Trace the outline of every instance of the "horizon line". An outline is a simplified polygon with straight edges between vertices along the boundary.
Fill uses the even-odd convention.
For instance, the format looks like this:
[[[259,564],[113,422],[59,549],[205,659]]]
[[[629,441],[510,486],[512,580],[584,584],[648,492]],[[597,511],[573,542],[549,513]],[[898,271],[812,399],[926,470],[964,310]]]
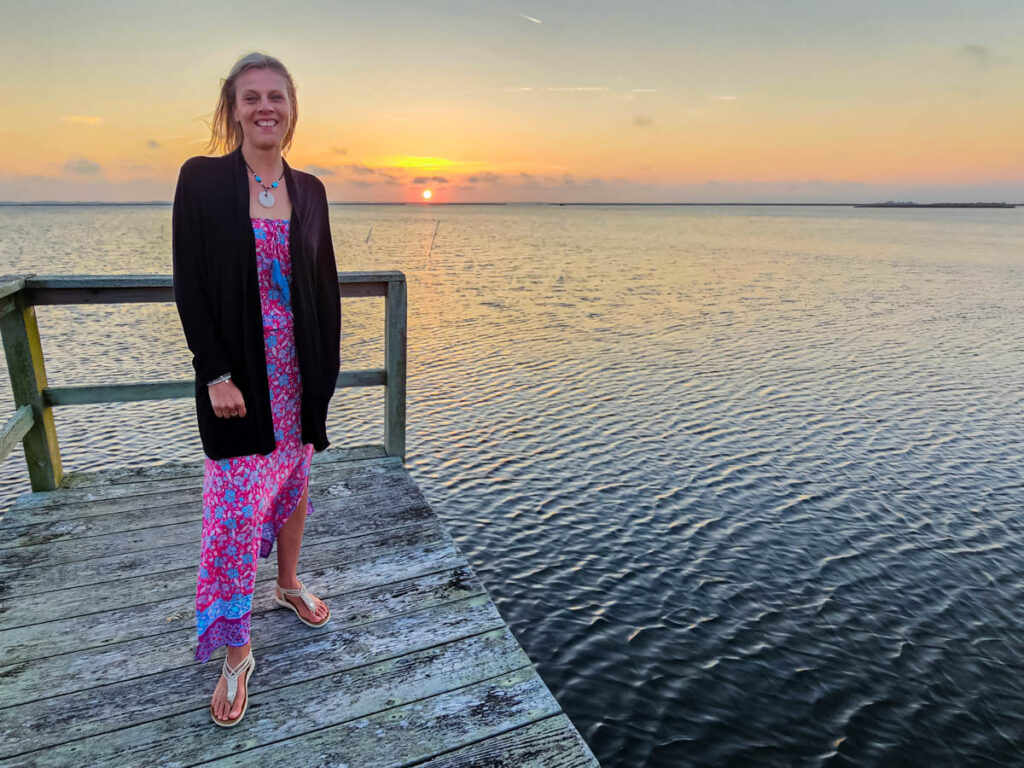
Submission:
[[[874,206],[890,208],[922,207],[944,205],[976,206],[989,205],[1024,207],[1024,202],[1013,203],[990,201],[957,202],[896,204],[869,202],[772,202],[765,201],[735,202],[720,201],[714,202],[614,202],[594,201],[572,202],[548,201],[491,201],[475,202],[465,201],[435,202],[407,201],[329,201],[327,205],[338,206],[412,206],[426,208],[444,206],[659,206],[698,206],[811,207],[839,207]],[[53,206],[173,206],[173,201],[152,200],[148,201],[88,201],[34,200],[30,201],[0,201],[1,207]]]

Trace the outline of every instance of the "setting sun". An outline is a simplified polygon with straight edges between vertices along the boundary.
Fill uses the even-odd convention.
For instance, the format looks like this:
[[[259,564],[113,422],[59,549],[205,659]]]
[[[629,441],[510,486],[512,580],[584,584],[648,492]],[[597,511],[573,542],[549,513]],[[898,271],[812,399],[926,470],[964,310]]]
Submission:
[[[431,190],[424,190],[422,194],[422,196],[425,200],[429,200],[432,196],[432,194]]]

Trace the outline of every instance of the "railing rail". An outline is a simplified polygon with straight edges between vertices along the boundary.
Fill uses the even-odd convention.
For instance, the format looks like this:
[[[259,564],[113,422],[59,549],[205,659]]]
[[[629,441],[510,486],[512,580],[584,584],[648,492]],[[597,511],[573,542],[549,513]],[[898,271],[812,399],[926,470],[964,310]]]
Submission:
[[[193,397],[193,380],[165,381],[94,386],[48,386],[35,306],[156,302],[173,302],[172,276],[161,275],[89,276],[25,276],[0,279],[0,327],[15,405],[15,414],[0,430],[0,462],[6,458],[19,440],[23,443],[33,491],[52,490],[59,486],[63,474],[52,409],[61,406]],[[385,368],[343,371],[338,375],[337,388],[385,386],[384,447],[389,456],[405,457],[407,320],[407,291],[404,273],[396,271],[338,273],[341,298],[383,297],[385,301]]]

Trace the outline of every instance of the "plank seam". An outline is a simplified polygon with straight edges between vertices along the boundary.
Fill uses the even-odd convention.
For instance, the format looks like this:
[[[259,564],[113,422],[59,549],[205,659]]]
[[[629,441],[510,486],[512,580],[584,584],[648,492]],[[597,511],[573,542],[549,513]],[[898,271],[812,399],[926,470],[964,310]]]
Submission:
[[[126,682],[145,679],[155,675],[164,674],[193,666],[197,663],[193,661],[188,664],[170,667],[146,674],[104,683],[71,691],[67,691],[51,696],[43,696],[18,702],[14,704],[0,705],[0,711],[51,699],[66,695],[82,695],[114,685]],[[481,598],[488,598],[485,591],[480,593],[443,602],[436,605],[411,611],[388,615],[362,624],[344,625],[348,627],[367,627],[377,623],[397,618],[406,617],[417,613],[430,611],[443,606],[451,606],[461,602],[479,601]],[[484,631],[491,631],[502,627],[509,628],[491,600],[483,599],[483,604],[490,604],[498,615],[499,625]],[[287,640],[283,642],[262,645],[259,647],[266,649],[294,643],[294,640]],[[328,631],[332,632],[347,631],[335,627]],[[389,658],[398,658],[410,652],[406,652]],[[418,650],[426,650],[439,644],[435,644]],[[68,652],[60,655],[67,655],[75,652]],[[460,637],[455,640],[464,639]],[[309,679],[319,679],[315,677]],[[481,634],[477,632],[472,634]]]
[[[269,688],[261,689],[263,691],[282,691],[292,687],[305,684],[321,678],[328,677],[333,675],[344,674],[368,667],[394,660],[416,653],[420,653],[448,645],[452,645],[472,638],[479,637],[489,634],[496,634],[504,630],[508,632],[518,647],[518,643],[506,625],[502,626],[476,632],[445,642],[425,647],[406,653],[401,653],[396,655],[378,658],[376,660],[338,670],[324,675],[308,678],[284,685]],[[183,715],[192,712],[205,710],[208,706],[204,705],[203,707],[190,709],[183,709],[149,720],[140,721],[129,726],[125,726],[95,733],[82,739],[71,739],[62,742],[51,744],[45,747],[35,750],[29,750],[18,753],[2,756],[5,758],[16,757],[38,753],[44,753],[49,750],[79,741],[82,741],[109,733],[136,727]],[[430,696],[410,700],[404,704],[398,705],[371,713],[348,719],[333,725],[340,725],[350,721],[355,720],[392,709],[402,706],[431,698]],[[513,673],[529,667],[534,667],[533,662],[520,666],[502,673],[496,677]],[[440,693],[447,693],[460,689],[468,686],[460,686]],[[283,741],[280,739],[276,741],[270,741],[265,744],[259,744],[260,747]],[[468,685],[474,685],[492,678],[484,678]],[[261,691],[254,691],[253,695],[257,697]],[[224,758],[214,758],[215,761]],[[205,763],[198,763],[197,765],[201,765]],[[212,761],[206,761],[207,764]],[[311,733],[316,731],[308,731]]]
[[[442,751],[428,757],[408,763],[405,763],[398,768],[411,768],[431,761],[443,756],[457,751],[498,737],[533,725],[547,720],[564,716],[568,719],[567,715],[562,711],[559,704],[559,711],[535,719],[489,735],[479,739],[475,739],[447,750]],[[572,725],[570,720],[570,725],[576,730]]]
[[[124,643],[158,637],[180,631],[182,626],[166,625],[166,630],[133,637],[123,640],[77,648],[73,651],[66,651],[60,654],[47,654],[43,656],[28,658],[8,664],[0,664],[0,673],[6,667],[88,650],[113,648]],[[341,593],[322,593],[325,597],[332,598],[353,595],[407,582],[411,582],[444,573],[452,573],[456,571],[470,568],[464,557],[461,563],[416,575],[408,578],[389,582],[384,582]],[[64,617],[40,623],[0,629],[0,636],[6,631],[31,627],[39,627],[71,619],[78,619],[109,612],[107,611],[98,611],[93,613]],[[131,609],[175,599],[175,597],[139,604],[132,604]],[[251,612],[254,616],[272,612],[280,609],[276,606]],[[468,596],[474,597],[487,592],[478,578],[476,582],[480,583],[480,592]],[[269,583],[269,578],[257,583]],[[358,560],[350,562],[364,562]],[[361,626],[356,624],[347,626]]]
[[[62,587],[58,589],[48,590],[42,590],[34,589],[27,593],[4,593],[4,600],[19,599],[27,599],[27,595],[41,595],[86,587],[96,587],[106,584],[149,576],[161,575],[166,576],[177,571],[189,571],[198,568],[198,549],[195,566],[190,565],[157,572],[140,574],[98,582],[91,582]],[[371,533],[360,534],[353,536],[342,536],[319,540],[309,547],[325,545],[393,531],[397,531],[416,526],[425,527],[435,522],[443,534],[438,541],[444,543],[447,536],[447,543],[455,549],[455,545],[440,519],[436,517],[417,521],[398,526],[378,530]],[[19,569],[18,571],[28,570],[28,568],[36,568],[53,567],[44,565],[38,565]],[[0,581],[4,576],[4,572],[0,572]],[[29,624],[21,624],[15,626],[32,626]],[[11,629],[17,627],[11,626],[2,629]],[[67,565],[70,563],[60,563],[59,565]],[[353,560],[352,562],[361,562],[361,560]],[[267,578],[256,582],[266,581]],[[462,555],[461,550],[457,553]],[[79,562],[89,562],[87,561],[75,561]],[[100,613],[105,611],[97,611]]]
[[[281,739],[272,740],[254,747],[233,752],[232,755],[243,754],[248,752],[291,740],[343,725],[348,722],[370,717],[405,707],[420,702],[426,701],[435,697],[449,694],[477,685],[493,681],[528,668],[535,666],[531,663],[510,670],[499,674],[490,676],[465,685],[458,686],[454,688],[427,696],[409,700],[402,704],[380,710],[376,712],[359,716],[318,728],[313,729]],[[216,758],[212,761],[206,761],[199,763],[192,763],[187,768],[195,768],[198,766],[206,765],[224,758]],[[537,720],[545,719],[562,713],[560,708],[558,712],[547,715],[542,718],[537,718]],[[496,736],[514,729],[514,728],[509,728],[497,733],[491,734],[491,736]],[[475,743],[484,739],[478,739],[458,747],[466,746],[470,743]],[[536,721],[533,721],[515,726],[515,728],[530,724]],[[442,754],[452,750],[446,750],[437,754]],[[546,684],[541,680],[542,685],[547,689]],[[429,650],[429,648],[425,648],[421,650]],[[402,658],[400,656],[392,658]],[[431,646],[431,648],[439,646]],[[409,654],[402,654],[403,656]],[[431,756],[431,759],[435,756]]]

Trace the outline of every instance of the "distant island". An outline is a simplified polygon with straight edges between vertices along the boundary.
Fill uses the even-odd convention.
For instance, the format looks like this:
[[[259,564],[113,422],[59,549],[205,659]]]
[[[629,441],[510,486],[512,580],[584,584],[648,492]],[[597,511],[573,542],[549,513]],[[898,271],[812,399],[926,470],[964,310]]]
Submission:
[[[1015,208],[1016,204],[988,202],[960,203],[940,203],[922,204],[909,201],[888,201],[883,203],[859,204],[853,206],[856,208]]]

